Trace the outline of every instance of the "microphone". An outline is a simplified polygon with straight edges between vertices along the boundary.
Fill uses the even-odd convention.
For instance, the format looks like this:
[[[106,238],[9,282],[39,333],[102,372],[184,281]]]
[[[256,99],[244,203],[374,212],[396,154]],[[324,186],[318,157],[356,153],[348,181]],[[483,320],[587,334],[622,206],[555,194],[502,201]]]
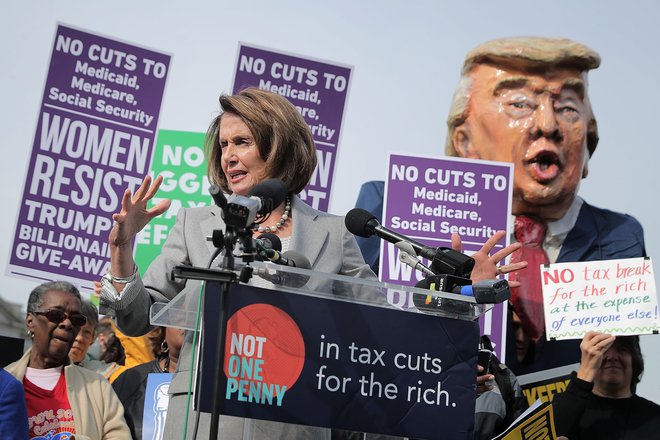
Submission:
[[[410,243],[404,241],[400,241],[394,245],[399,249],[399,260],[405,264],[428,275],[435,275],[431,269],[426,266],[420,261],[416,258],[411,255],[415,253],[414,249]]]
[[[280,254],[278,251],[275,251],[273,257],[268,259],[273,263],[286,266],[302,268],[303,269],[311,269],[311,264],[307,258],[302,254],[296,251],[291,250]]]
[[[258,199],[260,207],[257,212],[260,215],[265,215],[271,212],[283,202],[286,198],[287,188],[285,183],[278,179],[267,179],[254,187],[249,193],[249,197]]]
[[[510,299],[511,294],[507,280],[491,279],[480,281],[471,285],[461,286],[459,289],[455,288],[453,293],[460,293],[456,290],[459,290],[461,295],[473,296],[478,304],[498,304]]]
[[[407,242],[411,245],[416,255],[429,259],[431,262],[431,269],[434,274],[447,274],[462,277],[469,278],[475,263],[474,259],[450,248],[442,247],[435,248],[424,245],[381,225],[375,216],[366,210],[358,208],[354,208],[348,212],[345,218],[345,224],[348,230],[355,235],[363,237],[368,237],[375,235],[391,243],[396,244],[402,241]]]
[[[280,271],[273,274],[269,273],[267,269],[260,268],[254,273],[259,277],[276,285],[283,285],[298,288],[304,286],[308,281],[310,277],[306,275]],[[270,260],[275,263],[291,267],[295,267],[303,269],[311,269],[311,264],[305,256],[298,252],[291,250],[283,253],[275,252],[276,256]]]
[[[219,207],[224,211],[227,205],[227,200],[222,192],[221,188],[216,184],[210,186],[208,190],[214,201],[215,205]]]
[[[263,262],[263,260],[269,260],[275,256],[275,253],[281,251],[282,247],[281,241],[278,236],[272,233],[263,233],[254,240],[257,253],[261,258]]]
[[[250,192],[248,197],[238,195],[234,194],[228,199],[226,209],[223,210],[224,220],[226,224],[240,228],[246,228],[253,224],[258,215],[265,215],[269,213],[278,206],[285,200],[287,190],[285,185],[281,180],[275,179],[268,179],[254,187]]]
[[[217,229],[212,231],[212,236],[206,238],[211,240],[216,249],[212,254],[207,265],[209,268],[224,246],[224,233],[220,230]],[[218,206],[221,210],[223,218],[227,205],[227,200],[221,189],[218,185],[212,184],[208,190],[216,206]]]
[[[428,277],[420,281],[414,286],[420,288],[474,297],[476,302],[480,304],[497,304],[508,300],[511,295],[507,280],[492,279],[488,280],[483,280],[473,284],[470,279],[448,275],[437,275]],[[441,299],[428,295],[413,295],[421,297],[424,307],[429,307],[432,302],[439,302],[434,306],[439,307]],[[414,297],[415,304],[420,306]]]

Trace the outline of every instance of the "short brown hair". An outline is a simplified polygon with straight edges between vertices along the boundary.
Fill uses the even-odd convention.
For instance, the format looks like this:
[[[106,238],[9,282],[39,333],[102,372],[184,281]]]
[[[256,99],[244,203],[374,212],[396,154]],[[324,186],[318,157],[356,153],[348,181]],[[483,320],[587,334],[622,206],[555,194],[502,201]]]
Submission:
[[[222,113],[213,120],[207,132],[205,144],[208,160],[208,173],[209,181],[218,185],[226,192],[231,192],[221,166],[222,149],[219,144],[219,132],[223,114],[228,113],[238,116],[248,127],[255,140],[260,155],[266,163],[266,177],[281,179],[286,185],[289,193],[299,193],[308,183],[316,167],[317,161],[315,144],[309,127],[297,110],[289,101],[277,94],[252,87],[245,89],[234,95],[222,95],[219,99]]]

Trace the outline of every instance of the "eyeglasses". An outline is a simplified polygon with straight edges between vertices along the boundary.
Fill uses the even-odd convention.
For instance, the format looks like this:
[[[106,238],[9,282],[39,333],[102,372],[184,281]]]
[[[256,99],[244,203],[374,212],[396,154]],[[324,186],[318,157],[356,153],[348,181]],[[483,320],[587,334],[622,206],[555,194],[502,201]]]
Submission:
[[[77,327],[81,327],[85,325],[87,321],[86,317],[80,313],[69,314],[61,310],[57,309],[49,309],[45,311],[36,311],[30,312],[35,315],[45,316],[49,321],[53,323],[58,324],[62,322],[68,318],[73,326]]]

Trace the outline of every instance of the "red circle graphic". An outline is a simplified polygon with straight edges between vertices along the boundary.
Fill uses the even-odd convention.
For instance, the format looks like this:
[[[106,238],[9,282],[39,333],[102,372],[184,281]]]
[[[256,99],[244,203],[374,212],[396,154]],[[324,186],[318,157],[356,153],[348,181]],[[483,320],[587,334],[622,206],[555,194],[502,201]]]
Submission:
[[[249,367],[237,367],[236,356],[247,365],[253,365],[260,360],[260,369],[261,383],[285,385],[287,391],[295,384],[303,368],[305,357],[305,349],[303,337],[295,321],[284,311],[271,305],[259,303],[243,307],[230,317],[227,323],[224,368],[225,376],[240,379],[252,379],[248,377],[240,377],[243,373],[249,371]],[[229,361],[234,356],[232,375],[229,374]]]

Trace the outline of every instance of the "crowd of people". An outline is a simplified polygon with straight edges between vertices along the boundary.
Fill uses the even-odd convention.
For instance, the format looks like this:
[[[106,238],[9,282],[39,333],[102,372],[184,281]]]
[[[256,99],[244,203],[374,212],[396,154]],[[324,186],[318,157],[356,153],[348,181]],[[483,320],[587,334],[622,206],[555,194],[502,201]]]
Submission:
[[[100,323],[98,309],[90,300],[82,299],[78,289],[69,282],[57,281],[41,284],[31,292],[27,306],[26,328],[32,345],[21,358],[0,371],[0,406],[3,416],[0,426],[0,437],[67,439],[71,437],[81,439],[140,439],[147,373],[175,371],[183,333],[180,329],[156,327],[147,338],[128,338],[104,318]],[[89,349],[96,344],[100,345],[95,357]],[[149,346],[149,355],[145,356],[142,346]]]
[[[204,413],[197,423],[188,423],[191,401],[188,397],[193,334],[170,328],[157,330],[149,323],[149,307],[155,302],[169,302],[182,293],[199,290],[200,282],[170,278],[171,269],[179,264],[207,267],[213,251],[207,240],[214,230],[226,228],[220,206],[179,209],[176,223],[157,257],[141,276],[133,257],[133,243],[137,234],[154,218],[170,208],[167,199],[150,206],[163,179],[146,177],[135,192],[125,191],[109,237],[110,268],[99,284],[100,302],[115,318],[99,320],[97,307],[83,299],[75,286],[63,281],[44,283],[33,290],[27,305],[26,326],[32,345],[22,358],[6,368],[10,376],[0,373],[0,404],[13,414],[11,428],[0,425],[0,432],[27,432],[30,439],[65,432],[78,438],[105,439],[141,438],[146,379],[150,373],[174,372],[163,438],[208,438],[214,422]],[[544,245],[552,261],[602,259],[645,254],[640,224],[630,217],[592,207],[575,195],[598,139],[595,119],[586,93],[586,71],[597,67],[601,59],[588,47],[566,40],[530,38],[500,40],[482,45],[468,54],[449,120],[447,154],[471,158],[514,162],[514,213],[531,230],[531,221],[544,222],[557,239]],[[297,196],[309,182],[318,162],[311,130],[294,106],[280,95],[250,87],[233,95],[220,96],[221,114],[213,120],[206,135],[210,182],[219,185],[226,194],[245,196],[266,179],[279,179],[286,187],[286,197],[253,231],[254,238],[266,229],[279,236],[283,251],[295,250],[303,254],[315,271],[377,280],[352,234],[347,231],[343,218],[313,209]],[[644,367],[638,338],[588,333],[581,342],[581,365],[564,394],[554,402],[557,432],[573,440],[583,438],[651,438],[660,428],[660,407],[633,394]],[[539,323],[536,287],[525,278],[527,261],[519,256],[527,245],[518,234],[513,244],[493,253],[492,249],[507,231],[498,231],[474,256],[473,282],[511,274],[512,310],[521,325],[521,333],[512,332],[519,351],[510,358],[518,369],[541,361],[552,367],[560,359],[580,357],[576,344],[542,343],[543,323]],[[476,432],[479,439],[497,436],[526,407],[515,374],[505,365],[494,359],[489,373],[476,373]],[[223,438],[241,438],[248,430],[254,439],[309,439],[354,438],[357,433],[221,415],[219,425]],[[573,255],[574,233],[589,217],[600,241]],[[454,247],[460,251],[460,237],[452,237]],[[610,232],[611,220],[616,218],[618,229]]]
[[[29,298],[26,325],[32,345],[22,358],[0,371],[0,407],[4,416],[0,421],[0,435],[18,438],[55,438],[54,434],[69,433],[77,438],[122,439],[141,439],[147,377],[151,373],[176,372],[185,332],[179,329],[156,327],[147,340],[152,352],[152,359],[131,368],[124,366],[116,379],[107,374],[111,365],[90,356],[89,347],[97,340],[98,310],[90,301],[82,299],[76,287],[66,281],[44,283],[33,290]],[[556,433],[572,440],[600,438],[642,439],[653,438],[660,428],[660,406],[634,393],[645,368],[638,336],[615,336],[590,331],[581,341],[581,366],[572,376],[567,390],[555,398],[553,404]],[[514,375],[494,357],[489,365],[492,373],[481,377],[492,382],[492,387],[478,387],[477,412],[475,416],[475,439],[489,439],[506,428],[526,407]],[[335,430],[326,432],[333,439],[366,438],[361,434]],[[307,431],[304,436],[297,434],[295,438],[310,438]]]

